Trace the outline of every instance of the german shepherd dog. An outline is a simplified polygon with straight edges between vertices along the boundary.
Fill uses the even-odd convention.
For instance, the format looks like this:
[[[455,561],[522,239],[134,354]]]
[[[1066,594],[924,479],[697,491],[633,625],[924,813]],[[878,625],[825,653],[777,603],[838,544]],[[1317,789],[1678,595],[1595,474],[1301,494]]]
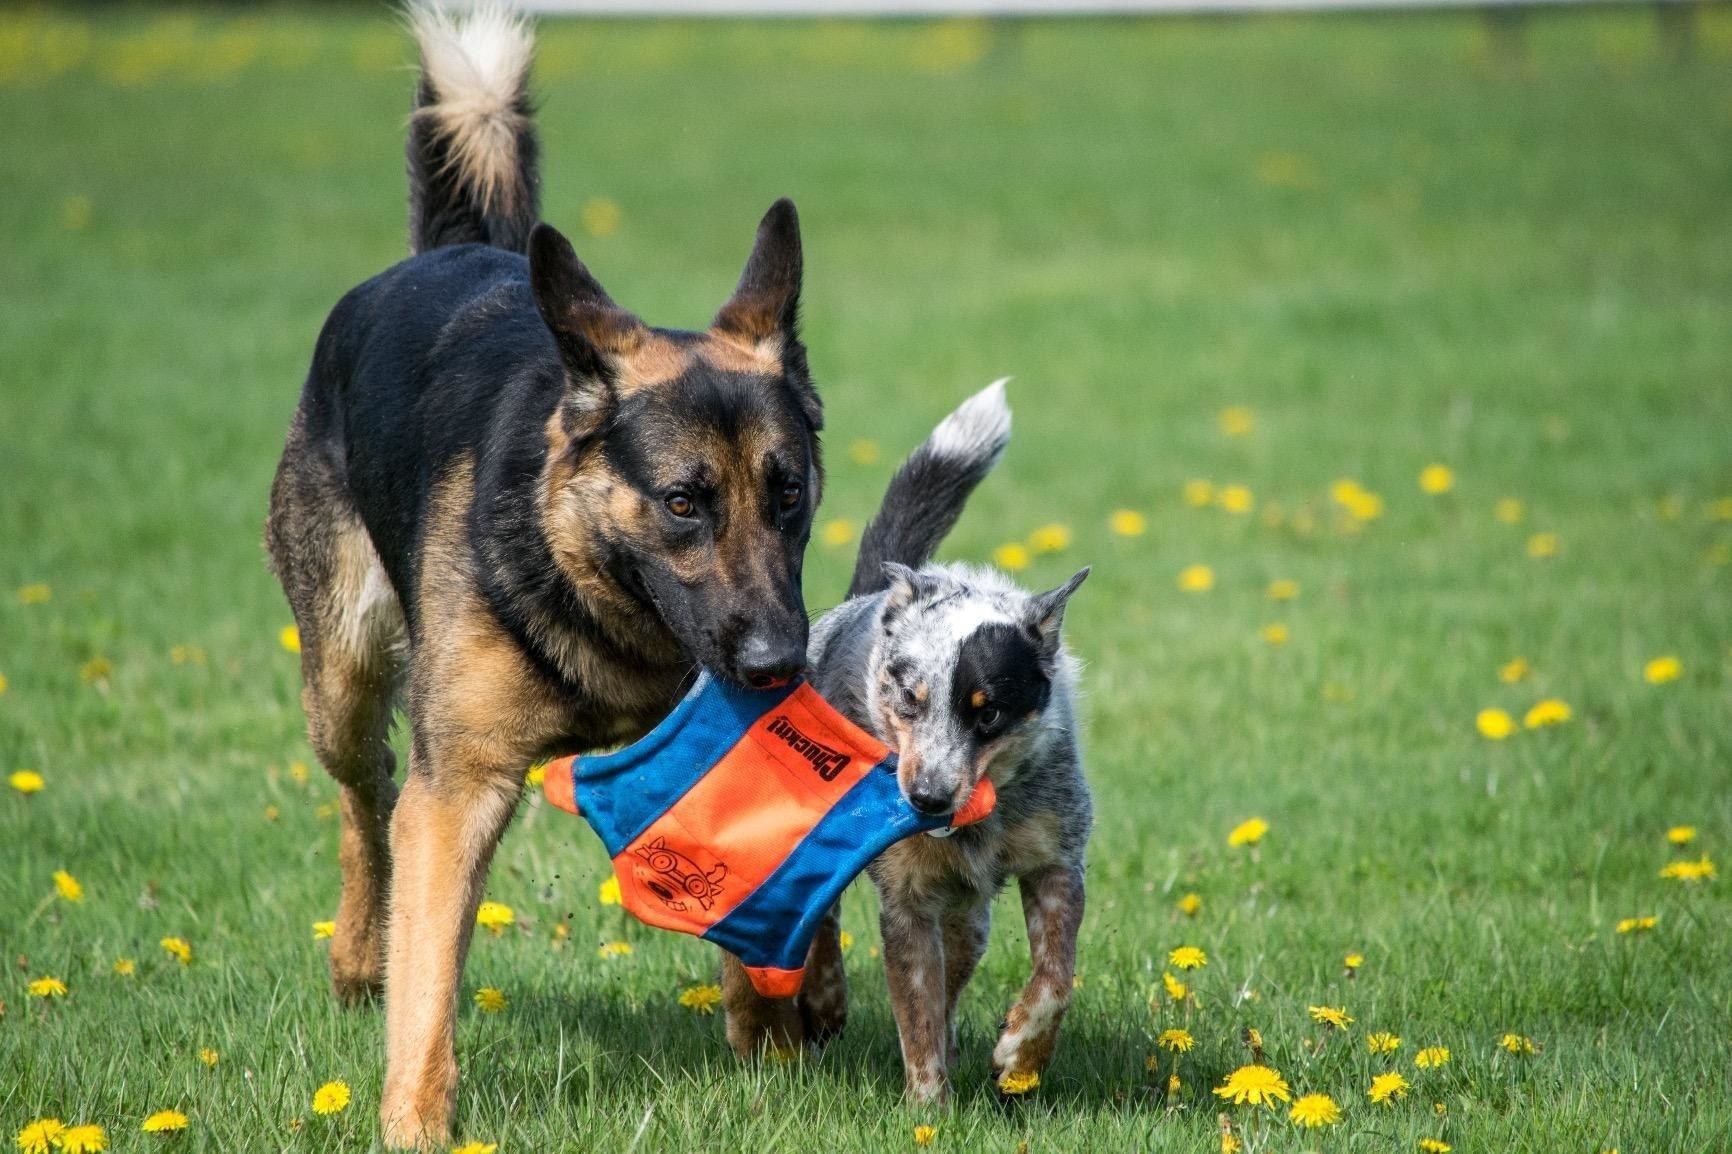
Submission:
[[[330,961],[334,990],[346,1000],[384,989],[387,1047],[381,1121],[388,1146],[438,1145],[449,1136],[458,1078],[453,1039],[459,980],[491,858],[533,760],[630,741],[650,729],[677,700],[700,664],[737,683],[762,686],[793,677],[804,665],[808,626],[801,586],[803,556],[821,487],[821,406],[795,326],[803,267],[796,209],[784,199],[767,212],[735,292],[702,333],[652,328],[612,301],[560,233],[538,220],[537,142],[526,87],[533,43],[527,26],[491,7],[460,18],[419,7],[410,12],[423,63],[407,143],[412,257],[347,293],[324,323],[273,486],[265,542],[299,628],[310,745],[341,788],[341,895]],[[387,735],[400,690],[411,730],[408,774],[399,796]]]
[[[879,893],[884,959],[911,1100],[942,1101],[957,1054],[956,1006],[986,947],[992,900],[1012,876],[1019,882],[1033,966],[1029,981],[1006,1017],[991,1062],[999,1091],[1028,1086],[1050,1063],[1073,986],[1077,936],[1085,908],[1084,853],[1093,821],[1075,728],[1076,665],[1060,635],[1065,607],[1090,570],[1045,593],[1029,594],[993,569],[927,563],[1010,438],[1010,417],[999,382],[952,413],[899,469],[863,538],[848,601],[823,616],[813,629],[809,654],[813,685],[839,710],[899,752],[899,787],[912,806],[928,814],[948,814],[964,803],[983,776],[992,779],[999,800],[992,816],[942,837],[917,836],[895,844],[868,869]],[[800,1014],[757,995],[736,963],[725,960],[723,990],[729,1038],[737,1050],[819,1041],[846,1019],[846,976],[840,964],[813,965],[839,955],[838,924],[831,917],[812,946]],[[800,1038],[816,1021],[823,1031]]]

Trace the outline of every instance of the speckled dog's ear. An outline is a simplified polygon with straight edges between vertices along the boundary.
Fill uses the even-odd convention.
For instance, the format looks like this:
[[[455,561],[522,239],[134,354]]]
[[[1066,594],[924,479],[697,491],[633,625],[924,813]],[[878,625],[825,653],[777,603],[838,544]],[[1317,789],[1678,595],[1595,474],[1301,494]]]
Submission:
[[[938,581],[935,576],[918,571],[898,562],[888,561],[883,563],[883,570],[889,581],[884,610],[884,620],[887,625],[913,604],[934,594],[938,588]]]
[[[1030,598],[1026,611],[1025,621],[1037,639],[1042,657],[1049,659],[1056,653],[1061,635],[1064,612],[1069,599],[1089,575],[1092,569],[1085,566],[1061,586]]]

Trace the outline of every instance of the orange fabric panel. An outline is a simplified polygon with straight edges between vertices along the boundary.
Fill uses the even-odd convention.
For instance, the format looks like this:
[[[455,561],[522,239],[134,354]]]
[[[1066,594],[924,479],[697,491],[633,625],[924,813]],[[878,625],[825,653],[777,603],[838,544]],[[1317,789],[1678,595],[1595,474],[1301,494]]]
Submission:
[[[543,792],[548,801],[556,807],[573,814],[579,814],[579,808],[574,795],[575,784],[573,770],[576,757],[567,757],[550,762],[545,768],[543,780]]]
[[[767,967],[743,967],[757,994],[769,998],[790,998],[798,994],[803,983],[804,968],[790,970]]]
[[[683,796],[613,860],[625,905],[649,924],[699,936],[721,920],[779,868],[791,852],[859,780],[889,754],[888,748],[858,729],[837,729],[812,703],[816,692],[805,685],[765,716]]]
[[[957,828],[975,823],[990,815],[996,805],[996,790],[991,779],[982,777],[976,784],[969,798],[955,814],[952,821],[952,828]]]

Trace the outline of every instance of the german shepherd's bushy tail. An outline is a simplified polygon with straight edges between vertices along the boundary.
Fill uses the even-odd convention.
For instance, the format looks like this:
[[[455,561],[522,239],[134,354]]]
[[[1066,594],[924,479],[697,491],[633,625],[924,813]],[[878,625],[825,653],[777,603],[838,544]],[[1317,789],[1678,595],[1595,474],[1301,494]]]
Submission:
[[[527,87],[533,54],[533,31],[521,16],[487,2],[459,14],[447,12],[433,0],[410,0],[405,15],[421,52],[421,75],[408,135],[407,153],[410,189],[410,238],[412,253],[463,243],[480,243],[522,253],[539,215],[538,145]]]
[[[1005,379],[998,380],[966,401],[943,420],[894,473],[879,510],[865,530],[848,594],[850,598],[877,592],[889,586],[883,563],[893,561],[915,569],[929,561],[959,518],[971,493],[997,463],[1011,436],[1011,413],[1004,396]]]

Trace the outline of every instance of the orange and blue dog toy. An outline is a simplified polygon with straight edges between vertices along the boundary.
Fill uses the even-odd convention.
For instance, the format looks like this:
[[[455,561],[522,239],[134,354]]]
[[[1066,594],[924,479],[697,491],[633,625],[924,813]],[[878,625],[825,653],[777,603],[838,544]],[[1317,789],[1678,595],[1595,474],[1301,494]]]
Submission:
[[[910,806],[898,788],[896,753],[838,713],[804,680],[769,690],[736,689],[705,672],[669,716],[639,742],[611,754],[563,758],[548,765],[543,788],[550,803],[587,819],[612,857],[624,907],[649,925],[697,936],[739,957],[759,994],[789,998],[800,990],[807,951],[823,918],[849,883],[889,845],[918,833],[957,828],[987,817],[997,801],[991,782],[983,779],[962,808],[950,816],[925,816]]]

